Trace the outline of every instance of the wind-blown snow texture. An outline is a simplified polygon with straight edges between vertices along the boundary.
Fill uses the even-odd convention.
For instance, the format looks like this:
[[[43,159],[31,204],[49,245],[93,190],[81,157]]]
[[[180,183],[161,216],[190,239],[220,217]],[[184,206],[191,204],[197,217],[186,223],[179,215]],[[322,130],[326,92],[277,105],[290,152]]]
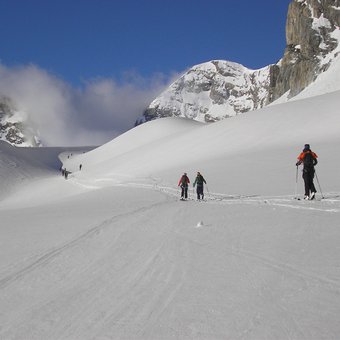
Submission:
[[[80,150],[19,149],[0,143],[0,217],[0,339],[309,339],[337,339],[340,333],[339,315],[340,311],[339,228],[340,203],[339,152],[340,138],[339,91],[313,97],[271,106],[261,110],[208,125],[184,119],[169,118],[154,121],[141,125],[97,149],[84,153]],[[324,200],[319,185],[316,201],[295,201],[296,158],[306,142],[319,156],[317,173]],[[191,187],[189,201],[179,202],[178,179],[185,170],[194,181],[196,171],[201,171],[207,181],[205,202],[197,202]],[[65,168],[72,173],[66,181],[59,173],[57,159],[58,153]],[[301,172],[299,168],[297,186],[299,197],[303,194]],[[327,80],[314,85],[320,95]]]

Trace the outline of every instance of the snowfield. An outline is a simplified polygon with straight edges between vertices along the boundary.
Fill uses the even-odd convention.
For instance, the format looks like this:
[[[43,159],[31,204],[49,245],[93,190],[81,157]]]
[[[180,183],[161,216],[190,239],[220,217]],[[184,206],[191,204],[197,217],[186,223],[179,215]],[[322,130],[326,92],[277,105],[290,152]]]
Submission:
[[[153,121],[137,127],[108,143],[91,151],[68,149],[16,149],[4,143],[0,145],[0,339],[307,339],[338,339],[340,332],[340,230],[339,226],[340,208],[340,116],[339,111],[340,91],[277,105],[208,125],[182,119],[169,118]],[[317,193],[316,201],[294,200],[296,187],[299,198],[304,194],[300,168],[297,187],[295,162],[305,143],[309,143],[313,151],[319,155]],[[178,180],[185,170],[193,183],[197,171],[201,171],[206,180],[205,201],[197,202],[191,186],[189,201],[179,201]],[[66,181],[58,169],[61,164],[71,173]]]

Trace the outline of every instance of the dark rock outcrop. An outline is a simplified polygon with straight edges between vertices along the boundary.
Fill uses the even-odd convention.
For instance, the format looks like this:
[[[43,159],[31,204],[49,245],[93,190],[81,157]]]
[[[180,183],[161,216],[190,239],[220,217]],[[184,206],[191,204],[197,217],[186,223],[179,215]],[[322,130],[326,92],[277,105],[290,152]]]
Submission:
[[[286,26],[286,40],[287,44],[282,61],[278,63],[277,68],[272,76],[273,82],[271,91],[270,102],[274,101],[288,91],[290,98],[295,96],[315,80],[319,74],[325,71],[329,67],[331,60],[324,62],[325,57],[328,55],[337,47],[338,41],[332,37],[332,32],[339,29],[340,21],[340,0],[295,0],[289,4]]]

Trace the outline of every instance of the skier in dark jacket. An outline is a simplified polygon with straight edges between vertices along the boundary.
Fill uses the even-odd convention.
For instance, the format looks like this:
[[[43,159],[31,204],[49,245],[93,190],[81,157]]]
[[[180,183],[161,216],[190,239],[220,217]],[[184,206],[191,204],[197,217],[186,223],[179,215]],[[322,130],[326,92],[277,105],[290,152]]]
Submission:
[[[181,191],[181,200],[187,199],[188,197],[188,185],[190,182],[189,177],[188,179],[187,173],[184,173],[181,177],[179,181],[178,186],[180,186],[182,190]]]
[[[196,188],[197,195],[197,200],[204,199],[204,182],[206,185],[206,182],[204,178],[200,173],[201,172],[197,172],[197,175],[195,180],[193,184],[193,186],[194,188],[197,183],[197,190]]]
[[[318,163],[317,158],[318,157],[315,153],[311,151],[310,146],[309,144],[305,144],[303,151],[302,151],[298,157],[298,161],[296,164],[297,168],[300,164],[303,164],[303,176],[305,187],[305,195],[304,199],[309,200],[313,200],[315,197],[316,191],[315,186],[313,182],[315,171],[314,166]]]

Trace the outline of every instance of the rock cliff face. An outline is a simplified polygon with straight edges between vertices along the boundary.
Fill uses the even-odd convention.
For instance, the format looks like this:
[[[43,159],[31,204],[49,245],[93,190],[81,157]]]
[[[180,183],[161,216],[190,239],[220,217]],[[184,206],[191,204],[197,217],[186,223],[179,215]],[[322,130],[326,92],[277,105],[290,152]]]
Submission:
[[[274,66],[272,75],[273,83],[269,100],[271,102],[278,98],[288,91],[290,98],[295,96],[315,80],[318,75],[327,69],[332,61],[337,55],[332,53],[336,48],[338,44],[335,34],[340,25],[340,0],[295,0],[290,3],[288,11],[286,26],[286,40],[287,44],[284,55],[280,63]]]
[[[214,61],[194,66],[175,82],[150,104],[136,124],[161,117],[172,116],[186,117],[201,121],[210,122],[229,117],[244,112],[260,108],[274,101],[286,93],[288,98],[294,97],[315,80],[319,74],[325,71],[336,57],[338,52],[340,17],[340,0],[294,0],[289,4],[286,26],[286,46],[283,58],[277,63],[259,70],[250,70],[238,64],[225,61]]]
[[[6,96],[2,96],[0,99],[0,140],[3,140],[15,146],[40,146],[40,143],[38,139],[27,123],[26,120],[26,114],[23,112],[17,110],[12,100]]]

